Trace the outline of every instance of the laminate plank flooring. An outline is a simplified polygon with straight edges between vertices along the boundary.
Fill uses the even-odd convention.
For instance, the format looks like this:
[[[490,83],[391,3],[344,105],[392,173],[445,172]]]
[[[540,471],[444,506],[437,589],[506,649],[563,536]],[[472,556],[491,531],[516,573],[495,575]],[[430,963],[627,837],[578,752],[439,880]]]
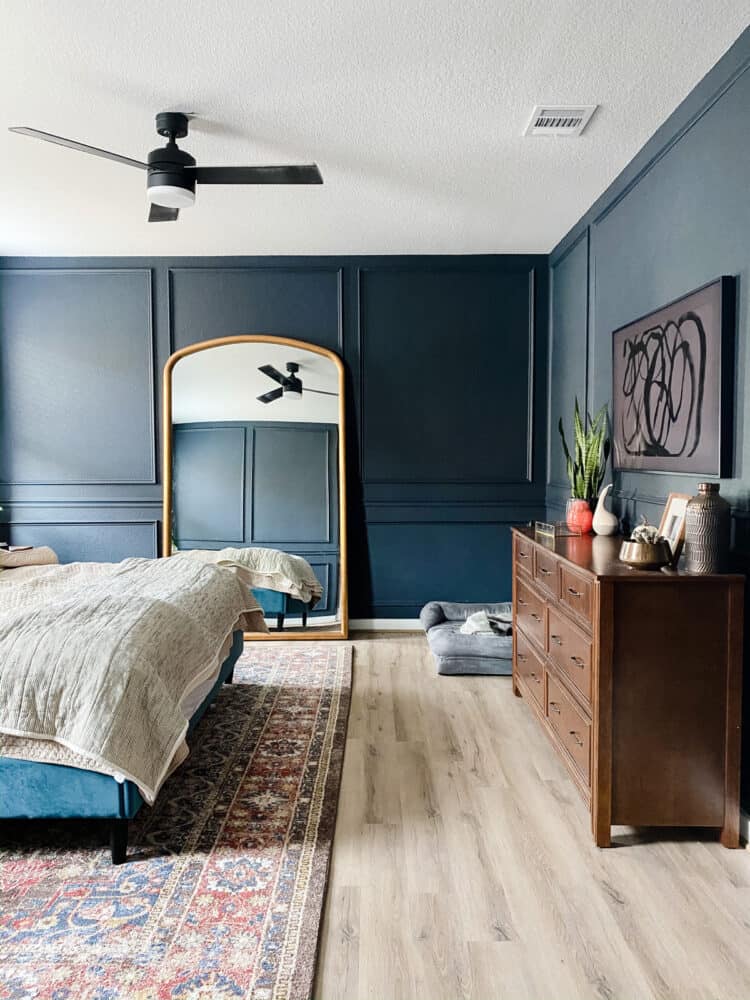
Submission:
[[[691,832],[617,830],[616,847],[599,851],[591,840],[588,815],[569,776],[523,702],[512,695],[510,678],[437,676],[423,635],[364,633],[355,637],[353,694],[338,815],[314,996],[318,1000],[742,1000],[750,999],[750,852],[728,850]]]

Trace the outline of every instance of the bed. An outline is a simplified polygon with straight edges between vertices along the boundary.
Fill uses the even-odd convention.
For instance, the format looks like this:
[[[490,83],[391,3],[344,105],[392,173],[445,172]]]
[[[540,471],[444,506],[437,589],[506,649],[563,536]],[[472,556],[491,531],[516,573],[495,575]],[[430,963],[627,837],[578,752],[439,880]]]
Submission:
[[[110,823],[112,863],[119,864],[126,860],[128,824],[145,803],[153,804],[167,776],[186,758],[188,738],[224,683],[231,682],[236,661],[243,649],[243,629],[266,632],[261,609],[235,570],[177,557],[166,560],[131,559],[119,564],[75,564],[8,570],[0,573],[0,819],[96,818]]]

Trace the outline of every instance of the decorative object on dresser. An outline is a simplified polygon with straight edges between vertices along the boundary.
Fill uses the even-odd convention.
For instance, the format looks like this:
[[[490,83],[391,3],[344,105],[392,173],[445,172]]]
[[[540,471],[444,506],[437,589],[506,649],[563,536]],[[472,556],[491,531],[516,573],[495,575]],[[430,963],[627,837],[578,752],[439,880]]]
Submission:
[[[705,574],[724,572],[728,561],[730,538],[730,505],[719,493],[719,484],[710,482],[699,483],[697,495],[689,499],[686,506],[685,525],[685,571],[692,574]]]
[[[618,560],[619,539],[591,536],[556,538],[553,549],[534,542],[532,528],[513,528],[513,692],[524,697],[563,760],[590,813],[593,837],[598,847],[610,846],[612,825],[716,828],[725,847],[739,845],[739,785],[744,577],[737,575],[692,576],[680,572],[652,573],[630,569]]]
[[[592,525],[594,532],[598,535],[609,536],[617,534],[619,529],[619,518],[611,511],[607,510],[605,503],[607,497],[614,485],[610,483],[601,490],[599,494],[597,504],[593,516]]]
[[[687,504],[690,499],[689,494],[675,493],[669,493],[659,527],[659,535],[669,543],[671,554],[671,565],[676,567],[680,557],[685,537],[685,519]]]
[[[726,275],[613,332],[613,408],[614,468],[728,476],[732,450],[731,442],[735,308],[735,279]]]
[[[592,501],[598,494],[604,477],[610,444],[607,434],[607,406],[603,406],[593,419],[588,414],[585,427],[581,416],[577,396],[574,407],[574,423],[573,456],[568,448],[561,417],[558,424],[571,490],[571,496],[566,505],[566,521],[570,529],[585,534],[591,530],[593,518],[591,508]]]
[[[661,536],[659,529],[647,523],[644,517],[643,523],[634,529],[629,539],[624,540],[620,548],[619,560],[635,569],[648,570],[655,570],[667,565],[672,561],[672,551],[666,538]]]

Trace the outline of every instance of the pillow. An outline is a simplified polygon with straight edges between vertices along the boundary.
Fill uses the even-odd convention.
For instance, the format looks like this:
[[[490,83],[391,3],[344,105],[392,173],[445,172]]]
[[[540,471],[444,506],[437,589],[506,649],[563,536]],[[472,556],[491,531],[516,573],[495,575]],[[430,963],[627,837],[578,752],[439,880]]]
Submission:
[[[31,548],[14,551],[0,549],[0,568],[8,569],[29,566],[53,565],[58,563],[58,558],[55,552],[49,547],[44,546],[36,548]]]

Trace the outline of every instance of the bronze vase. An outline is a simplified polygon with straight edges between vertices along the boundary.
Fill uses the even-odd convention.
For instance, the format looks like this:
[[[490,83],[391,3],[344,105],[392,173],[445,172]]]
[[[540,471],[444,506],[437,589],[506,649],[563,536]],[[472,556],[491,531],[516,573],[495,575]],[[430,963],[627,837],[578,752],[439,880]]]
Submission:
[[[698,487],[699,493],[687,502],[685,524],[685,571],[692,574],[708,574],[726,572],[729,553],[730,533],[730,505],[719,493],[719,483],[700,483]]]

